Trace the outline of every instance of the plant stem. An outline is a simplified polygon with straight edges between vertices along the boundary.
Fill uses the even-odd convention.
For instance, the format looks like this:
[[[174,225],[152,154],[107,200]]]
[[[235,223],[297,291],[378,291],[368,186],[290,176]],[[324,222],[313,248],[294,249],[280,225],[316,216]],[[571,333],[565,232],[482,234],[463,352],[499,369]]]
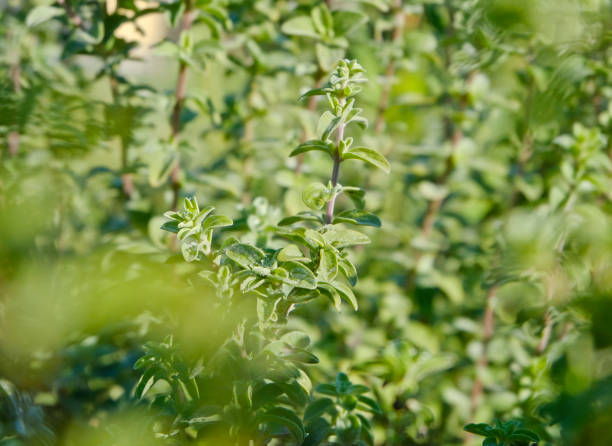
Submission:
[[[498,289],[498,285],[494,285],[489,288],[486,297],[486,305],[483,320],[483,326],[482,339],[483,347],[482,354],[478,361],[478,367],[485,367],[488,363],[487,346],[494,333],[495,322],[494,320],[493,301]],[[471,410],[472,416],[477,408],[483,393],[483,384],[477,373],[476,375],[471,395]]]
[[[65,0],[58,0],[58,4],[63,7],[66,12],[67,15],[75,26],[79,28],[83,29],[84,25],[83,26],[83,21],[79,15],[75,12],[69,3]]]
[[[171,120],[171,141],[176,143],[180,132],[180,117],[185,95],[187,72],[187,65],[184,61],[180,61],[179,66],[179,71],[175,91],[175,102],[173,109]],[[172,168],[170,176],[171,184],[171,188],[173,192],[172,207],[173,211],[177,209],[180,191],[180,175],[181,171],[179,154],[177,152],[177,157]],[[182,25],[182,30],[186,31],[191,28],[193,21],[192,11],[193,9],[193,0],[186,0],[186,8],[183,16]]]
[[[391,89],[391,85],[395,70],[395,60],[391,57],[385,70],[385,80],[377,109],[377,113],[374,126],[375,133],[380,133],[384,126],[384,113],[388,107],[389,103],[389,98]],[[396,12],[394,17],[395,25],[393,32],[392,41],[393,45],[397,44],[400,40],[402,38],[405,24],[405,15],[402,9],[402,0],[395,0],[394,5]]]
[[[341,162],[339,150],[340,143],[344,137],[344,133],[346,124],[343,122],[339,124],[337,131],[336,146],[336,150],[334,154],[333,161],[333,166],[331,179],[331,183],[334,188],[337,185],[338,181],[340,164]],[[334,194],[328,203],[326,211],[326,223],[329,224],[332,222],[334,213],[335,202],[337,197],[337,193]],[[339,101],[341,106],[344,106],[345,101],[344,97]]]

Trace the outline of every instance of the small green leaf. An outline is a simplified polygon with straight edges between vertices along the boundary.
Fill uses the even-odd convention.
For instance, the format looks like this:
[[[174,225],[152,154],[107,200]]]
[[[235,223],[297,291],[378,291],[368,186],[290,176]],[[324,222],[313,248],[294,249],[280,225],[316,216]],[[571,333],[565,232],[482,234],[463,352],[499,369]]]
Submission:
[[[311,140],[305,142],[301,144],[291,152],[289,156],[292,157],[302,153],[315,150],[324,152],[332,156],[331,150],[328,144],[323,141],[319,140]]]
[[[34,27],[43,23],[51,19],[65,14],[64,9],[59,7],[41,5],[34,8],[29,12],[26,18],[26,27]]]
[[[310,259],[304,256],[302,252],[297,246],[293,244],[289,244],[282,249],[277,256],[277,260],[282,262],[293,261],[309,261]]]
[[[170,222],[166,222],[161,225],[161,229],[167,231],[174,233],[178,233],[179,231],[179,226],[178,228],[179,222],[177,221],[168,221]]]
[[[305,205],[314,210],[322,209],[324,205],[328,202],[331,197],[332,192],[324,185],[321,183],[312,183],[306,187],[302,194],[302,198]]]
[[[339,120],[334,114],[329,111],[325,111],[320,117],[317,124],[316,133],[320,138],[320,140],[326,140],[327,138],[326,134],[329,135],[330,131],[328,131],[332,125],[338,126]]]
[[[533,432],[527,429],[521,428],[522,429],[517,429],[512,432],[507,438],[507,440],[514,441],[537,442],[539,442],[539,437]]]
[[[285,359],[300,363],[307,364],[319,364],[319,359],[315,355],[305,350],[301,349],[294,349],[292,352],[283,356]]]
[[[355,311],[359,310],[358,309],[358,304],[353,292],[351,288],[344,284],[339,282],[333,282],[331,285],[337,290],[342,298],[352,306]]]
[[[298,16],[288,20],[282,25],[281,30],[284,34],[295,36],[308,37],[312,38],[319,39],[320,37],[313,25],[311,18],[307,16]]]
[[[339,262],[339,267],[349,281],[351,286],[355,286],[358,280],[357,272],[355,267],[347,258],[342,258]]]
[[[363,395],[359,395],[358,398],[359,402],[363,403],[364,405],[368,407],[371,412],[378,414],[382,414],[382,410],[378,403],[374,400],[373,399]]]
[[[306,438],[301,446],[316,446],[322,443],[326,439],[327,439],[331,430],[331,427],[328,421],[323,418],[319,417],[320,418],[315,418],[308,422],[306,429],[308,433]]]
[[[383,0],[354,0],[354,1],[370,5],[378,9],[378,10],[382,12],[386,12],[389,10],[389,6],[387,1]]]
[[[334,402],[329,398],[320,398],[315,401],[308,406],[305,411],[304,416],[305,421],[307,421],[317,417],[327,412],[327,410],[334,406]]]
[[[367,226],[380,227],[381,225],[380,219],[374,214],[363,211],[363,210],[354,209],[341,212],[335,216],[332,222],[333,224],[342,223],[348,223],[358,225]]]
[[[316,386],[315,390],[319,393],[326,395],[335,396],[339,395],[338,394],[336,388],[336,386],[327,383],[323,383]]]
[[[298,443],[302,443],[304,439],[305,433],[304,428],[301,421],[293,411],[282,407],[275,407],[268,410],[260,416],[261,421],[278,424],[287,428]]]
[[[265,255],[263,251],[253,246],[239,243],[229,247],[225,250],[225,254],[232,260],[244,268],[248,269],[252,269],[257,266],[261,266],[265,258]]]
[[[322,43],[317,43],[315,47],[316,54],[318,63],[320,67],[324,71],[328,71],[332,70],[335,66],[338,60],[342,58],[344,54],[344,49],[340,48],[333,48]]]
[[[338,272],[338,259],[336,255],[332,250],[328,249],[321,249],[319,256],[320,257],[319,266],[317,270],[317,279],[328,282],[334,280]]]
[[[143,398],[153,385],[156,380],[156,374],[158,371],[158,367],[152,367],[154,368],[147,369],[140,378],[136,386],[135,390],[134,395],[139,399]]]
[[[304,221],[310,221],[319,223],[323,224],[324,221],[321,215],[308,211],[302,211],[295,215],[287,217],[281,220],[278,224],[280,226],[285,226],[290,225],[297,222]]]
[[[377,151],[376,150],[364,147],[354,147],[347,152],[343,154],[343,159],[354,159],[363,161],[388,173],[390,172],[390,167],[389,163],[386,158]]]
[[[324,295],[329,298],[333,305],[336,310],[339,312],[342,300],[339,293],[331,284],[324,282],[318,282],[318,290]]]
[[[214,215],[207,218],[204,222],[202,226],[203,231],[205,232],[212,229],[223,227],[232,226],[233,222],[229,217],[222,215]]]
[[[328,243],[338,248],[341,248],[370,243],[370,239],[366,235],[356,231],[338,227],[336,226],[331,226],[323,235],[323,239]]]
[[[360,12],[347,10],[336,10],[333,14],[333,21],[335,34],[341,36],[348,34],[368,21],[368,16]]]
[[[491,430],[491,428],[488,424],[484,423],[480,423],[476,424],[472,423],[467,425],[464,428],[465,431],[478,435],[484,436],[488,436]]]
[[[275,401],[277,397],[283,393],[283,389],[279,385],[275,383],[267,383],[257,388],[253,392],[253,408],[256,409],[263,406],[271,403]]]
[[[304,349],[308,347],[310,343],[310,337],[306,334],[300,331],[295,330],[284,334],[280,339],[284,342],[295,348]]]
[[[326,87],[324,88],[317,88],[309,90],[300,96],[298,100],[306,99],[305,98],[313,96],[325,96],[330,90],[330,89]]]
[[[284,282],[299,288],[312,289],[316,289],[317,286],[316,279],[312,271],[302,264],[294,261],[283,262],[283,267],[288,273],[290,277],[283,279]]]

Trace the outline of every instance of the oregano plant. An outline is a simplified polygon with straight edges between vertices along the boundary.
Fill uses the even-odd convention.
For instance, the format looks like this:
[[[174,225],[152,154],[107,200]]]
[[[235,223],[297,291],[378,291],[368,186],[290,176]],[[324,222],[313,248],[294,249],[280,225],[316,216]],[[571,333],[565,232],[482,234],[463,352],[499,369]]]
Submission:
[[[134,445],[507,445],[611,445],[612,397],[610,362],[612,179],[612,9],[609,1],[535,0],[5,0],[0,5],[0,445]]]
[[[307,212],[282,219],[269,235],[250,243],[231,235],[215,246],[215,233],[233,224],[231,218],[214,213],[214,206],[200,208],[195,198],[185,198],[184,210],[164,214],[169,220],[161,228],[176,234],[185,261],[201,264],[203,269],[197,273],[214,287],[224,311],[229,311],[243,299],[256,300],[256,318],[240,320],[239,332],[225,343],[209,362],[201,364],[199,373],[205,375],[221,373],[215,366],[233,361],[233,368],[237,371],[263,359],[285,371],[279,376],[263,373],[250,379],[233,381],[234,402],[227,402],[231,416],[224,412],[217,413],[219,421],[231,425],[228,436],[252,435],[265,438],[282,434],[284,428],[298,443],[317,444],[325,440],[327,435],[334,435],[341,444],[350,444],[363,433],[369,444],[373,444],[371,427],[363,413],[351,414],[360,407],[366,412],[379,409],[375,401],[360,394],[369,391],[365,386],[352,386],[345,374],[340,374],[333,395],[339,396],[341,406],[349,415],[333,410],[331,420],[320,417],[333,407],[327,407],[327,399],[319,399],[307,410],[306,419],[310,422],[305,429],[299,410],[310,397],[302,381],[308,379],[303,364],[317,364],[318,358],[305,349],[310,342],[307,335],[285,329],[288,317],[295,307],[320,297],[327,297],[338,310],[343,299],[356,311],[359,303],[352,289],[357,280],[356,268],[347,257],[346,248],[370,242],[366,235],[343,226],[348,225],[380,226],[380,219],[358,208],[335,214],[336,197],[342,193],[358,193],[362,201],[364,191],[358,187],[342,186],[338,181],[341,162],[348,160],[359,160],[389,172],[389,162],[373,149],[353,146],[353,138],[344,135],[350,124],[365,126],[367,122],[355,105],[355,98],[365,80],[363,68],[355,61],[340,60],[327,86],[309,91],[302,96],[326,95],[330,109],[321,116],[319,123],[319,139],[304,142],[291,152],[291,156],[313,150],[323,150],[332,160],[331,178],[327,186],[317,182],[305,188],[304,203],[315,211],[325,207],[325,213]],[[146,369],[136,390],[142,399],[156,379],[166,377],[159,361],[168,364],[157,348],[137,362],[137,367]],[[197,383],[190,392],[186,387],[191,381],[179,375],[175,393],[171,397],[177,406],[182,399],[196,400],[193,404],[206,404],[206,400],[197,402]],[[256,348],[246,341],[249,337],[259,339]],[[241,359],[233,353],[244,350]],[[167,352],[172,344],[162,344]],[[315,414],[313,407],[321,407]]]

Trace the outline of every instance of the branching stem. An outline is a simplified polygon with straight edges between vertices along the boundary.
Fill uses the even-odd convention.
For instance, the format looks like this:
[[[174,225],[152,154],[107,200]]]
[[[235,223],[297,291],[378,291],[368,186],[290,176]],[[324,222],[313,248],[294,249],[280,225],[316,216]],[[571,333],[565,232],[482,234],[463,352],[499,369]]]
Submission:
[[[344,138],[344,133],[346,124],[343,122],[339,124],[337,131],[336,145],[336,149],[333,160],[333,166],[331,180],[332,187],[336,186],[338,182],[340,164],[341,162],[340,155],[339,151],[340,143]],[[337,197],[337,193],[334,194],[328,203],[326,211],[326,223],[329,224],[332,222],[334,213],[335,202]],[[344,106],[345,102],[344,97],[339,101],[341,106]]]
[[[171,140],[176,143],[180,132],[180,120],[185,94],[187,74],[187,65],[184,61],[180,61],[179,70],[175,91],[175,101],[172,114],[171,123],[171,132],[172,130]],[[178,153],[170,174],[171,186],[173,192],[172,209],[176,211],[180,193],[180,175],[181,171],[180,160]],[[193,21],[193,0],[187,0],[182,22],[182,28],[184,32],[191,28]]]

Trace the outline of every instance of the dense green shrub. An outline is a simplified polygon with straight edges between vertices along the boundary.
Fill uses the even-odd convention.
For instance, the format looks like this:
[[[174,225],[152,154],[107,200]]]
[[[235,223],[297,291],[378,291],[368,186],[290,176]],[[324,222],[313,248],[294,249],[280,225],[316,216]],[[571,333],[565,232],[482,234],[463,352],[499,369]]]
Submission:
[[[612,445],[611,331],[607,323],[612,314],[612,87],[612,5],[606,0],[159,0],[6,0],[0,12],[0,445],[158,444],[335,445]]]

